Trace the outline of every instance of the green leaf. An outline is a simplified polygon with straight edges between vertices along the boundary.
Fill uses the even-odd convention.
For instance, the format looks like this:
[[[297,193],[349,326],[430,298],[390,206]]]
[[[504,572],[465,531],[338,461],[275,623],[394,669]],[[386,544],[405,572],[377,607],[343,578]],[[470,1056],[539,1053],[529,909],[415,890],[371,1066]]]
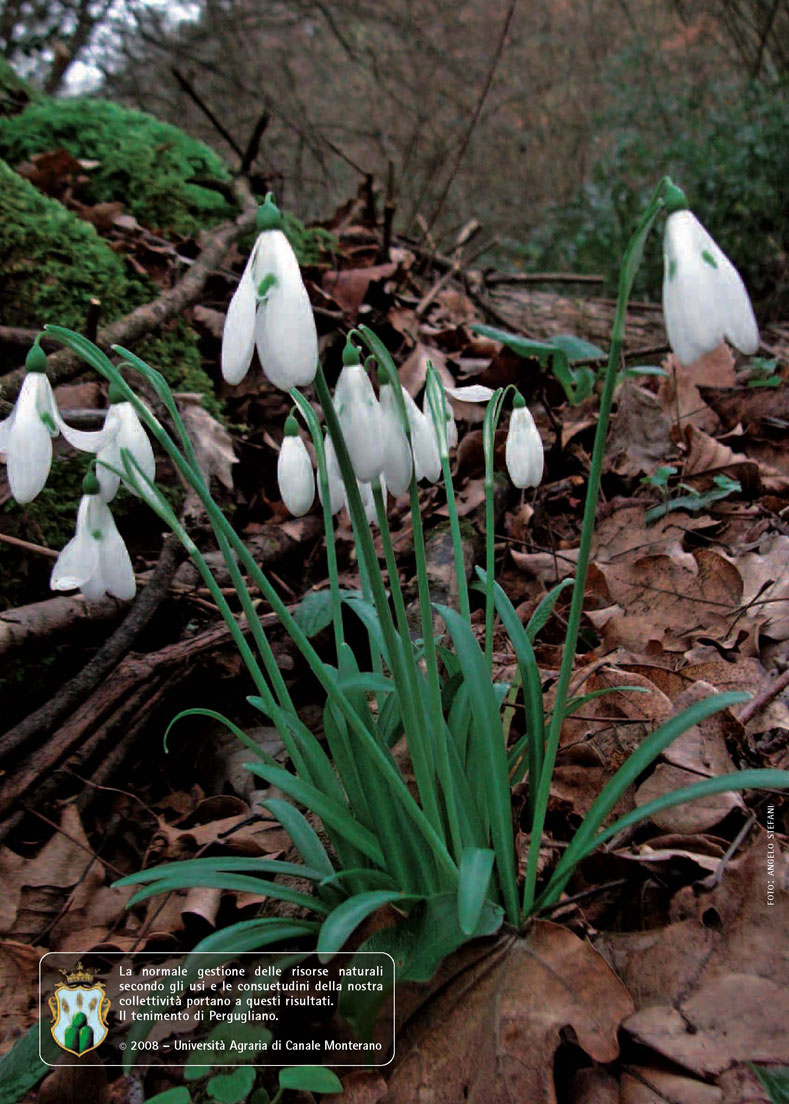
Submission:
[[[191,1097],[188,1089],[183,1086],[178,1086],[157,1094],[153,1097],[147,1098],[144,1104],[191,1104]]]
[[[692,705],[654,730],[628,758],[605,786],[591,807],[556,867],[548,886],[540,899],[541,905],[554,902],[569,878],[578,861],[577,857],[590,842],[603,822],[628,788],[677,737],[706,718],[723,709],[749,700],[749,695],[737,691],[713,695]]]
[[[552,588],[541,600],[529,621],[526,630],[529,640],[533,643],[537,635],[547,622],[562,591],[573,584],[573,579],[565,579]]]
[[[789,1067],[783,1066],[770,1067],[748,1063],[751,1069],[757,1077],[768,1094],[771,1104],[789,1104]]]
[[[459,870],[458,909],[458,920],[461,931],[469,937],[477,928],[488,891],[495,857],[493,850],[480,848],[465,848],[462,855]]]
[[[570,363],[580,360],[599,359],[604,359],[608,356],[604,350],[590,342],[571,334],[551,335],[551,345],[556,346],[564,351]]]
[[[443,893],[426,899],[416,905],[407,919],[395,926],[375,933],[358,948],[360,952],[376,951],[390,954],[395,962],[396,985],[406,981],[425,982],[432,978],[445,957],[473,938],[496,934],[503,920],[503,910],[489,901],[485,901],[478,924],[471,937],[462,931],[459,925],[457,894]],[[363,1039],[370,1039],[379,1010],[389,994],[386,985],[383,992],[352,992],[345,990],[340,993],[339,1010],[354,1031]],[[360,955],[358,961],[357,965],[365,965],[364,955]]]
[[[204,716],[217,721],[222,724],[235,735],[237,739],[265,762],[275,763],[275,760],[238,726],[222,714],[216,711],[201,707],[195,707],[180,711],[169,723],[163,738],[165,750],[167,750],[167,740],[171,730],[177,722],[186,717],[193,716]]]
[[[332,828],[377,865],[384,866],[383,855],[377,840],[373,834],[357,822],[343,806],[329,798],[314,786],[299,779],[282,768],[274,768],[261,764],[245,764],[246,768],[254,774],[264,778],[270,785],[274,785],[314,812],[327,826]]]
[[[319,591],[313,591],[307,594],[293,613],[293,618],[308,638],[313,637],[331,624],[333,614],[332,605],[332,596],[330,588]]]
[[[315,921],[282,918],[278,917],[266,917],[239,922],[212,933],[195,946],[194,951],[230,952],[231,956],[244,951],[257,950],[275,943],[312,936],[317,933],[319,926]]]
[[[186,888],[203,887],[261,894],[277,899],[288,901],[314,912],[328,913],[328,906],[318,899],[279,883],[260,878],[249,877],[245,875],[206,871],[205,873],[195,873],[184,875],[174,874],[146,886],[135,894],[127,903],[127,908],[158,894]]]
[[[470,624],[455,609],[435,603],[436,609],[444,620],[452,637],[465,679],[471,689],[470,702],[476,730],[471,736],[486,752],[476,760],[481,773],[498,870],[498,878],[510,921],[518,922],[517,888],[507,760],[498,701],[491,682],[487,664]]]
[[[271,812],[285,829],[294,846],[308,867],[321,872],[323,878],[334,874],[334,867],[319,837],[300,810],[285,800],[273,798],[262,802],[262,807]]]
[[[177,876],[196,874],[230,872],[280,874],[320,881],[327,875],[324,869],[314,869],[295,863],[258,857],[236,856],[227,855],[177,861],[146,869],[124,877],[116,882],[117,886],[151,883]]]
[[[29,1029],[0,1060],[0,1104],[16,1104],[44,1076],[49,1072],[49,1066],[40,1060],[42,1055],[48,1063],[54,1065],[62,1054],[53,1039],[46,1023],[35,1023]],[[41,1057],[39,1053],[39,1031],[40,1033]]]
[[[670,373],[662,367],[649,365],[642,365],[628,368],[624,371],[623,375],[630,378],[642,376],[651,376],[668,377]]]
[[[209,1080],[206,1087],[208,1094],[219,1104],[243,1104],[252,1089],[255,1079],[256,1073],[254,1069],[248,1066],[240,1066],[230,1072],[216,1075]]]
[[[349,937],[366,918],[384,905],[398,901],[407,904],[419,899],[415,896],[389,890],[376,890],[359,894],[348,899],[334,909],[322,924],[317,945],[317,954],[322,963],[328,962],[342,948]]]
[[[281,1069],[279,1073],[279,1084],[282,1089],[326,1093],[343,1093],[343,1086],[336,1074],[324,1067],[314,1066],[302,1066]]]

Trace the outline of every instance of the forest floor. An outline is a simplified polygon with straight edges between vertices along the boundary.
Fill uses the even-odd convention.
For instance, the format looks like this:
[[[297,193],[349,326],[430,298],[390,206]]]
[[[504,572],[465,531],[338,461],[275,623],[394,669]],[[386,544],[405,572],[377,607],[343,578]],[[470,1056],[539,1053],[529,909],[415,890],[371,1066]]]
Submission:
[[[92,610],[78,597],[49,598],[44,587],[54,552],[34,527],[3,550],[18,555],[27,600],[0,614],[0,649],[15,672],[5,691],[6,761],[0,858],[1,1034],[7,1051],[38,1019],[37,961],[47,951],[182,951],[221,926],[260,914],[264,897],[199,888],[126,908],[132,889],[112,888],[116,878],[155,863],[214,853],[277,857],[289,851],[286,833],[258,805],[264,794],[242,766],[249,754],[220,726],[199,717],[178,724],[163,749],[163,730],[178,711],[195,704],[227,714],[281,758],[279,740],[247,703],[248,678],[209,593],[141,506],[127,514],[124,532],[141,586],[133,608],[109,599]],[[754,701],[716,715],[675,742],[628,799],[631,808],[694,780],[743,767],[789,767],[789,323],[763,328],[760,368],[741,367],[724,346],[687,368],[669,355],[659,306],[634,302],[628,313],[624,367],[660,366],[661,374],[623,374],[612,420],[575,679],[587,691],[634,684],[643,694],[613,693],[588,702],[564,724],[540,864],[548,870],[604,783],[650,730],[681,706],[717,690],[747,689]],[[436,1077],[430,1100],[456,1102],[463,1056],[481,1051],[504,992],[512,998],[495,1073],[521,1101],[722,1104],[770,1101],[747,1062],[789,1065],[789,931],[786,806],[772,795],[726,794],[666,811],[583,864],[562,904],[534,927],[529,960],[509,963],[508,983],[480,984],[459,1022],[449,979],[411,1003],[408,1043],[399,1067],[347,1077],[346,1101],[421,1100],[418,1087]],[[551,587],[573,574],[597,405],[597,395],[571,406],[550,370],[471,330],[480,321],[541,341],[566,333],[606,349],[615,305],[591,278],[511,275],[475,268],[475,227],[466,227],[443,253],[429,240],[383,242],[355,202],[327,223],[339,245],[305,273],[330,383],[336,378],[347,328],[365,321],[393,352],[405,388],[419,394],[429,358],[447,383],[518,384],[534,415],[546,449],[545,479],[533,493],[501,487],[496,524],[498,578],[524,621]],[[217,385],[225,416],[220,423],[193,400],[181,399],[204,464],[215,478],[218,497],[288,603],[297,608],[306,594],[327,586],[322,528],[317,512],[293,520],[278,499],[275,456],[290,402],[255,370],[234,390]],[[455,410],[461,435],[452,470],[471,560],[479,561],[484,522],[481,413],[466,403]],[[164,240],[110,212],[86,211],[109,241],[168,290],[201,243]],[[244,258],[234,246],[185,311],[199,338],[205,369],[216,382],[224,312]],[[321,709],[309,671],[285,634],[265,617],[275,654],[306,724],[320,736]],[[420,497],[436,594],[452,601],[443,491],[426,485]],[[548,702],[558,671],[569,589],[536,641],[536,654]],[[87,372],[58,386],[59,406],[89,420],[103,404],[101,388]],[[390,520],[406,593],[414,575],[407,501],[390,501]],[[121,1075],[90,1086],[94,1101],[137,1102],[139,1083]],[[343,513],[337,530],[341,585],[358,585],[352,532]],[[73,1067],[63,1067],[29,1092],[30,1101],[71,1099]],[[515,658],[503,633],[494,652],[498,682],[514,676]],[[526,851],[523,784],[512,791],[520,859]],[[571,1000],[560,974],[569,961],[585,1006]],[[206,526],[193,512],[188,525],[198,543],[205,544]],[[523,717],[515,708],[509,739],[522,734]],[[148,1089],[178,1080],[164,1067]],[[178,490],[173,472],[161,463],[160,480]],[[514,1054],[528,1055],[528,1071],[515,1071]],[[433,1011],[415,1025],[418,1001]],[[504,429],[496,442],[502,469]]]

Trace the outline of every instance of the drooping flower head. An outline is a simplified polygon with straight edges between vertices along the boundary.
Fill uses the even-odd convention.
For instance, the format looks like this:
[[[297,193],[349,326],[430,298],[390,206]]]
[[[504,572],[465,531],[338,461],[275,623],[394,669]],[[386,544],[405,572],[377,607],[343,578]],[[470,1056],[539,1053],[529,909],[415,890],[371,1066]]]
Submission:
[[[410,485],[413,468],[413,459],[410,446],[401,422],[393,385],[387,381],[381,383],[379,390],[379,400],[381,409],[384,450],[383,473],[388,487],[393,495],[398,496],[405,493]]]
[[[349,339],[343,353],[343,366],[335,390],[334,399],[337,415],[351,462],[357,479],[368,483],[382,472],[384,463],[384,440],[381,408],[366,370],[361,364],[358,350]]]
[[[22,504],[31,502],[45,486],[52,462],[52,439],[59,434],[59,417],[53,392],[46,374],[47,358],[40,346],[36,343],[27,354],[26,371],[15,406],[8,417],[0,423],[0,452],[5,454],[9,485],[13,499]]]
[[[759,346],[758,328],[747,291],[737,270],[699,221],[686,207],[672,210],[666,220],[664,235],[663,311],[669,344],[682,364],[690,364],[726,339],[743,353],[754,354]]]
[[[99,481],[101,497],[108,504],[117,493],[122,477],[118,473],[125,470],[121,450],[128,450],[135,464],[149,481],[154,483],[156,468],[154,454],[149,438],[139,419],[132,403],[128,401],[118,386],[110,383],[109,394],[110,405],[105,422],[105,428],[113,438],[96,452],[96,475]],[[123,484],[136,495],[140,492],[124,478]]]
[[[123,600],[134,598],[136,586],[132,565],[125,545],[117,529],[109,507],[102,499],[98,479],[92,471],[83,480],[83,495],[79,506],[75,535],[60,553],[53,569],[50,582],[51,589],[60,591],[79,588],[89,601],[96,601],[108,594]]]
[[[277,467],[278,485],[283,502],[293,516],[299,517],[307,513],[312,505],[315,493],[315,482],[311,461],[306,447],[299,434],[298,422],[291,414],[285,424],[283,441],[280,450]]]
[[[415,471],[417,480],[425,478],[434,483],[441,477],[441,460],[439,452],[438,441],[432,418],[421,411],[414,400],[404,387],[402,392],[410,428]]]
[[[335,451],[330,438],[327,433],[324,437],[324,451],[326,462],[330,510],[332,514],[336,514],[345,505],[345,489]],[[323,495],[320,480],[318,486],[319,501],[323,504]]]
[[[270,194],[258,211],[257,222],[258,236],[226,316],[221,355],[223,376],[231,385],[241,381],[249,369],[255,345],[265,376],[277,387],[283,390],[312,383],[317,369],[317,335],[312,310],[296,257],[283,231],[281,215]]]
[[[514,399],[505,448],[505,461],[512,483],[519,488],[536,487],[542,479],[544,459],[542,442],[532,416],[521,395],[516,393]]]

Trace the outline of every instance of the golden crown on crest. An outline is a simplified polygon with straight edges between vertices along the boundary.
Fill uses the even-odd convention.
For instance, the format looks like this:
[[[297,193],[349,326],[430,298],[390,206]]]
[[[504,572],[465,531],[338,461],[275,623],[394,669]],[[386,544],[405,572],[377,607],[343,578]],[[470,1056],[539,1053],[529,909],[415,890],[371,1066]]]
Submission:
[[[74,985],[84,984],[88,985],[92,984],[94,977],[94,973],[85,968],[81,961],[78,961],[75,968],[71,971],[59,970],[65,979],[67,984]]]

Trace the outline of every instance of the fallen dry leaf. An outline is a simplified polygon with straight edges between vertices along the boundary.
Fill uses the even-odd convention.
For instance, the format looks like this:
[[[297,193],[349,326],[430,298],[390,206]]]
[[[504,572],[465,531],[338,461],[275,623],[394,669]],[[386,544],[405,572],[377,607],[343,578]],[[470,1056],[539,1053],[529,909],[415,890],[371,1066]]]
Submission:
[[[203,396],[198,394],[179,393],[174,395],[186,428],[195,450],[199,467],[208,481],[214,475],[229,491],[233,486],[232,465],[238,462],[234,453],[232,439],[227,431],[202,405]]]
[[[681,1104],[723,1104],[723,1093],[718,1087],[672,1072],[654,1068],[632,1067],[621,1075],[619,1104]]]
[[[769,979],[747,974],[733,973],[702,985],[676,1008],[664,1004],[647,1006],[628,1019],[623,1026],[636,1040],[689,1070],[702,1076],[720,1074],[735,1061],[780,1062],[789,1059],[789,1040],[786,1029],[789,1018],[789,992]]]
[[[717,825],[734,809],[743,807],[742,799],[736,793],[727,792],[712,795],[654,813],[650,817],[650,821],[665,831],[685,833],[703,832]],[[639,807],[671,792],[701,782],[704,776],[661,762],[636,791],[635,802]]]
[[[466,971],[439,992],[412,1023],[399,1033],[396,1061],[384,1101],[394,1103],[427,1099],[433,1104],[511,1104],[514,1100],[534,1104],[556,1104],[552,1063],[564,1030],[571,1025],[579,1046],[597,1062],[612,1062],[618,1055],[617,1029],[633,1007],[628,991],[591,945],[559,925],[537,920],[526,938],[503,943],[500,957],[469,984]]]

